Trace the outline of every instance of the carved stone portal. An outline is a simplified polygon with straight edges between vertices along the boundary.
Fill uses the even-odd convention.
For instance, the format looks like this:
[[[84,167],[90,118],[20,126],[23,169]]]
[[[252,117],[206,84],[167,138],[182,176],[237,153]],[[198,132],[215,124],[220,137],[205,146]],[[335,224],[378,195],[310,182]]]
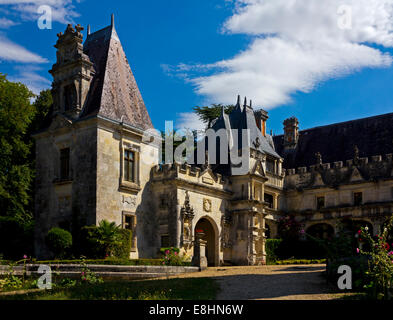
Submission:
[[[193,238],[192,240],[193,221],[194,215],[195,217],[194,210],[190,205],[189,194],[187,190],[184,204],[182,208],[181,209],[182,229],[182,246],[187,250],[189,250],[192,246]]]

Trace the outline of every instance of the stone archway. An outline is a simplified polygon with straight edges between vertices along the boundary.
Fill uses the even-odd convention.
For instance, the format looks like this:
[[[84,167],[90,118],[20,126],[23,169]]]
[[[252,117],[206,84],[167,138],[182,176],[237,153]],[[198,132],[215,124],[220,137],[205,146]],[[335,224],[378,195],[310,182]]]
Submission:
[[[206,241],[206,257],[208,262],[208,266],[218,266],[218,240],[217,231],[214,226],[214,222],[210,221],[211,220],[203,216],[198,222],[195,227],[195,233],[203,232],[204,234],[202,240]]]
[[[343,221],[342,219],[342,224],[343,230],[349,234],[356,235],[359,230],[363,227],[367,227],[369,228],[369,232],[372,236],[373,232],[373,224],[370,222],[366,220],[354,219],[344,219]]]

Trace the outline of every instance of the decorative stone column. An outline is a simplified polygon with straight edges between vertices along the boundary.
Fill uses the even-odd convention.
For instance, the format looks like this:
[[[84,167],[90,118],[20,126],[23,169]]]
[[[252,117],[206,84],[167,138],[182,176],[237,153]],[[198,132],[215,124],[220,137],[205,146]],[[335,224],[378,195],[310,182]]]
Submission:
[[[195,234],[194,255],[192,259],[192,264],[200,268],[200,270],[204,270],[207,268],[208,264],[206,256],[206,247],[207,241],[203,240],[202,238],[203,238],[205,234],[203,233],[195,233]]]

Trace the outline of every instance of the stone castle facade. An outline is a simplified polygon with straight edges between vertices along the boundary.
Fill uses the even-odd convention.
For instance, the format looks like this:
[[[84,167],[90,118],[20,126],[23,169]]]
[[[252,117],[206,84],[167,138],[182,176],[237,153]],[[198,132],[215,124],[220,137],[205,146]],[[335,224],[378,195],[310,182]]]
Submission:
[[[371,226],[375,234],[393,211],[393,163],[392,159],[393,127],[393,114],[300,131],[296,117],[284,121],[284,135],[274,137],[266,133],[267,111],[253,111],[251,103],[241,104],[239,99],[233,112],[228,115],[224,113],[210,126],[216,133],[220,130],[230,136],[233,129],[248,130],[250,137],[248,145],[240,145],[239,150],[247,150],[247,172],[236,174],[236,165],[231,162],[224,164],[209,163],[209,155],[204,165],[172,164],[159,164],[160,143],[155,144],[145,140],[143,134],[153,126],[112,21],[111,25],[92,34],[88,27],[87,38],[83,44],[82,27],[69,25],[64,33],[58,33],[57,60],[52,69],[54,106],[45,128],[35,134],[37,169],[36,196],[36,253],[38,257],[49,256],[44,239],[49,230],[56,226],[75,231],[82,226],[96,224],[105,218],[133,231],[133,243],[130,258],[155,258],[161,247],[174,246],[193,257],[196,235],[202,231],[209,265],[228,263],[240,265],[262,264],[266,261],[265,244],[266,237],[277,237],[277,222],[282,217],[292,213],[308,232],[324,237],[337,233],[339,224],[346,222]]]

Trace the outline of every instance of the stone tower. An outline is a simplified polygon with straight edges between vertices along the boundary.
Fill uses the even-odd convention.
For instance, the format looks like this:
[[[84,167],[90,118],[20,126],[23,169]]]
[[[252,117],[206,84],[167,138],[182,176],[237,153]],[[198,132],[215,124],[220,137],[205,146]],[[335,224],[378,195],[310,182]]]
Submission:
[[[36,227],[36,256],[44,258],[50,256],[45,244],[45,237],[51,228],[56,227],[66,228],[76,236],[82,226],[98,224],[102,220],[114,221],[118,225],[131,227],[134,236],[145,231],[138,231],[136,223],[137,219],[143,221],[143,211],[152,212],[144,207],[142,193],[147,194],[145,186],[149,177],[151,167],[158,158],[158,149],[142,141],[143,133],[153,126],[131,69],[114,26],[113,15],[111,25],[92,33],[89,31],[85,42],[83,44],[82,27],[68,25],[64,33],[59,33],[56,45],[57,59],[50,72],[53,77],[52,92],[54,100],[53,110],[46,122],[46,126],[34,135],[36,142],[36,197],[35,201]],[[143,252],[149,252],[148,244],[139,241],[138,246],[143,248]],[[138,255],[137,248],[134,248],[134,258]],[[141,161],[142,153],[148,161]]]
[[[85,103],[86,99],[94,72],[93,64],[90,60],[89,56],[83,52],[83,36],[81,32],[84,28],[76,24],[75,29],[69,24],[65,32],[58,34],[58,40],[55,46],[57,50],[57,60],[50,71],[53,77],[52,93],[54,101],[54,111],[64,114],[75,120],[79,115]]]

